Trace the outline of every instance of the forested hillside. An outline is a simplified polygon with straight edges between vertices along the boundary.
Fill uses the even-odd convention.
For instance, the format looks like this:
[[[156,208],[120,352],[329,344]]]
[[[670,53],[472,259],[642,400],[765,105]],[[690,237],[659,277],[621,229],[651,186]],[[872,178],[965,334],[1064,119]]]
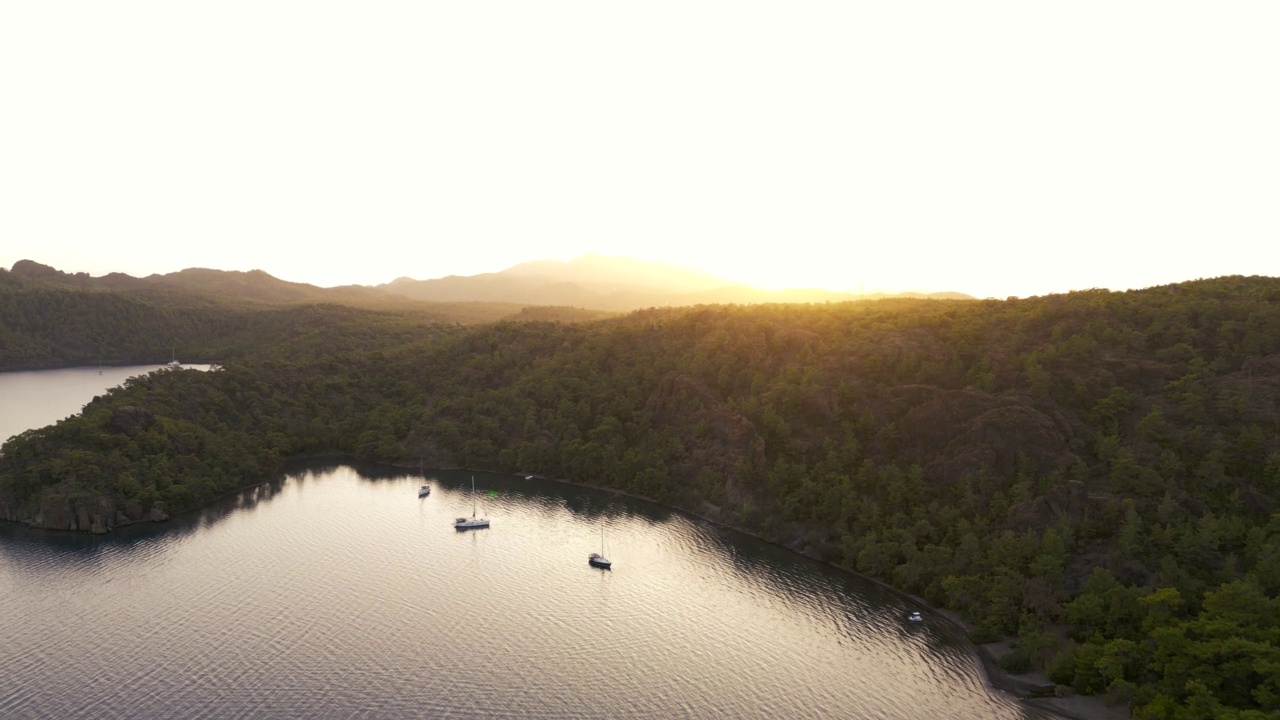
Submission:
[[[337,305],[298,305],[245,308],[217,302],[199,302],[184,294],[167,303],[154,296],[138,296],[132,293],[103,293],[39,287],[15,292],[0,288],[0,369],[107,364],[138,364],[167,362],[173,352],[186,362],[217,362],[254,357],[313,357],[317,354],[378,347],[419,337],[430,322],[395,313],[373,311]]]
[[[338,449],[368,459],[532,472],[625,490],[730,523],[807,553],[848,566],[963,613],[985,635],[1017,638],[1005,666],[1038,665],[1062,686],[1133,701],[1141,718],[1280,718],[1280,279],[1231,277],[1122,293],[1095,291],[1012,301],[889,300],[821,305],[714,306],[643,311],[586,324],[532,322],[406,330],[394,320],[320,356],[310,343],[262,340],[275,349],[209,373],[160,370],[88,405],[82,416],[12,439],[0,455],[0,516],[49,527],[101,530],[146,516],[154,508],[175,512],[276,473],[289,455]]]
[[[365,288],[324,289],[280,281],[266,274],[194,270],[143,279],[117,274],[98,278],[66,273],[24,260],[11,272],[0,269],[0,370],[104,364],[115,365],[167,362],[172,356],[187,362],[224,362],[256,357],[313,358],[324,354],[399,345],[427,335],[422,329],[441,324],[477,324],[505,318],[574,321],[600,318],[609,314],[564,307],[528,308],[517,304],[474,302],[436,303],[412,301]]]

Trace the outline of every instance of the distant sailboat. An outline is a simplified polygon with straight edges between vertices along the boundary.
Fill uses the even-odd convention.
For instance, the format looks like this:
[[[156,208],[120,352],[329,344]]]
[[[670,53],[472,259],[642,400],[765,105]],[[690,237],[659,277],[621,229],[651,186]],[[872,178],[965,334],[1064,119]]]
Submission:
[[[606,569],[611,569],[611,561],[604,556],[605,545],[604,544],[604,529],[602,525],[601,534],[601,549],[600,553],[591,553],[589,556],[589,564],[595,567]]]
[[[475,492],[475,487],[474,476],[472,476],[473,515],[469,518],[457,518],[454,523],[455,529],[462,530],[477,528],[485,528],[489,527],[489,520],[486,518],[478,518],[476,515]]]
[[[180,367],[182,365],[176,359],[176,354],[173,348],[171,348],[171,362],[167,363],[167,367],[174,368]]]
[[[424,483],[420,487],[418,493],[418,498],[424,497],[430,494],[431,490],[430,485]],[[420,460],[420,475],[423,475],[423,470],[422,463]]]

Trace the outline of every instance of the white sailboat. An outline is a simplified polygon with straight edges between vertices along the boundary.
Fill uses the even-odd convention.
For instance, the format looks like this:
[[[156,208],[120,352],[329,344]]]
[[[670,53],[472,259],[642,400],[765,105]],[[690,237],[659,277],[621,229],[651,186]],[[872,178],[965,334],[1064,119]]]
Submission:
[[[171,361],[165,366],[171,368],[176,368],[182,365],[176,359],[176,354],[173,348],[171,348]]]
[[[421,498],[426,496],[430,494],[431,490],[430,485],[424,483],[420,487],[418,493],[418,497]],[[423,467],[420,459],[420,475],[423,475]]]
[[[591,553],[589,556],[589,564],[595,567],[606,569],[611,569],[611,561],[604,556],[604,529],[602,525],[601,534],[601,549],[600,553]]]
[[[478,518],[476,515],[475,492],[475,487],[474,476],[472,476],[473,513],[470,518],[457,518],[454,522],[455,529],[460,530],[464,530],[476,528],[485,528],[489,527],[489,520],[486,518]]]

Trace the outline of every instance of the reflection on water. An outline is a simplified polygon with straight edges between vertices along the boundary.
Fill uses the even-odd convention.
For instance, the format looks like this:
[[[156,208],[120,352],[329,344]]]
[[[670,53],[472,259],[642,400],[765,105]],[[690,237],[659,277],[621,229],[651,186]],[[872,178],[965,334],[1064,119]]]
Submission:
[[[478,493],[471,493],[471,473],[428,473],[432,495],[418,499],[419,472],[381,467],[311,463],[269,483],[162,526],[138,525],[102,538],[0,527],[0,717],[41,718],[457,717],[620,718],[1046,718],[987,688],[965,641],[946,622],[907,627],[901,620],[908,608],[895,595],[774,547],[625,496],[545,482],[475,472]],[[457,533],[450,521],[469,512],[474,500],[492,521],[491,529]],[[598,547],[601,526],[606,527],[612,572],[589,568],[586,555]]]

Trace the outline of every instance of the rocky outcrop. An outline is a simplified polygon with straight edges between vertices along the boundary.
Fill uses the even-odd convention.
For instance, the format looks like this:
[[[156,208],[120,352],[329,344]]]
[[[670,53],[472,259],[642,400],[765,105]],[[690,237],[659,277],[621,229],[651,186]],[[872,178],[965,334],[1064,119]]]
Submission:
[[[83,532],[104,533],[117,526],[118,512],[114,503],[108,498],[97,495],[70,496],[51,490],[43,495],[34,516],[10,518],[42,529],[79,531]]]
[[[28,504],[22,505],[13,502],[11,498],[0,497],[0,521],[15,522],[42,529],[105,534],[118,527],[143,520],[164,521],[169,517],[161,507],[145,513],[139,501],[128,501],[121,508],[109,497],[72,486],[62,485],[47,490]]]
[[[77,530],[75,513],[70,500],[62,495],[46,494],[41,501],[36,515],[33,524],[38,527],[57,530]]]
[[[21,522],[21,519],[17,503],[14,502],[12,498],[0,492],[0,520],[11,522]]]
[[[123,503],[122,511],[130,522],[136,522],[142,520],[144,516],[144,510],[142,504],[136,500],[128,500]]]
[[[89,531],[99,535],[115,527],[117,510],[115,504],[111,499],[101,496],[79,498],[74,504],[77,514],[78,526],[81,531]]]

